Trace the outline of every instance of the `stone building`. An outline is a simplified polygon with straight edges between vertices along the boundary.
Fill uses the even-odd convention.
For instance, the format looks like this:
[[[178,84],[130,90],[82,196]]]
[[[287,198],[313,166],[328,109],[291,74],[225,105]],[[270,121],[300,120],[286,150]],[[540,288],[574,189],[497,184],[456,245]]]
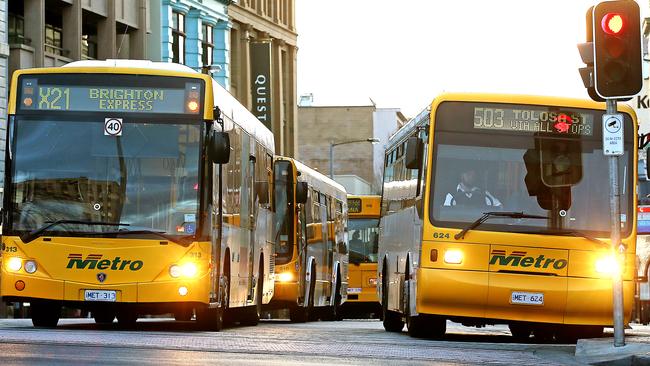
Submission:
[[[299,132],[299,159],[327,176],[331,174],[352,193],[362,194],[381,193],[381,182],[383,170],[384,145],[392,132],[396,131],[400,123],[404,123],[406,119],[398,109],[388,108],[378,108],[372,106],[298,106]],[[367,189],[358,191],[359,184],[353,183],[349,177],[358,177],[362,185],[368,185]],[[332,162],[333,172],[330,172],[330,144],[341,144],[333,147],[332,154],[333,158]],[[372,144],[367,139],[379,139],[378,143]]]
[[[296,75],[297,35],[295,25],[295,0],[239,0],[230,4],[227,10],[231,21],[230,42],[230,90],[233,95],[274,132],[277,154],[294,157],[297,155],[297,100]]]

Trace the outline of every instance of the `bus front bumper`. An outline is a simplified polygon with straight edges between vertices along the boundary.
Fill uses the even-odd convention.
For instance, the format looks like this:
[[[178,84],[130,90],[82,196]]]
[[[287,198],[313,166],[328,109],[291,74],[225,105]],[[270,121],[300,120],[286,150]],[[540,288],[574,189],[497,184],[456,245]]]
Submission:
[[[420,268],[417,273],[416,311],[421,314],[433,314],[451,317],[471,318],[563,324],[611,326],[613,313],[612,286],[612,279],[562,277],[476,271],[466,271]],[[633,281],[624,281],[624,305],[625,323],[629,322],[633,299],[634,285]],[[516,303],[516,294],[543,294],[543,300],[535,304]]]
[[[10,273],[3,270],[0,282],[2,291],[1,295],[3,299],[11,299],[11,301],[22,301],[19,299],[42,299],[69,302],[82,302],[89,303],[101,301],[89,300],[91,291],[107,292],[109,300],[104,302],[127,303],[166,303],[193,302],[208,303],[209,293],[207,284],[210,279],[207,275],[201,278],[189,280],[158,281],[150,282],[118,284],[96,284],[59,280],[20,274]]]

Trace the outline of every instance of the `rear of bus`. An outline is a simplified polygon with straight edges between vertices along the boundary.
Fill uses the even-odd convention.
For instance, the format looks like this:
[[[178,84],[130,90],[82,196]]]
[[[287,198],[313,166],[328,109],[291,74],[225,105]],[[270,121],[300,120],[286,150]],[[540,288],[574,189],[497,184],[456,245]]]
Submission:
[[[7,144],[0,293],[4,302],[30,302],[34,326],[56,326],[61,306],[90,310],[99,323],[111,323],[117,314],[119,322],[132,323],[141,314],[174,313],[179,319],[190,319],[193,308],[209,302],[211,252],[208,226],[201,214],[207,198],[202,172],[204,168],[206,121],[212,122],[211,102],[211,79],[181,66],[165,66],[159,69],[124,67],[103,67],[83,66],[17,71],[12,80]]]
[[[377,261],[381,196],[369,195],[348,195],[348,229],[349,251],[349,283],[347,299],[343,306],[344,316],[351,318],[379,317],[381,308],[376,294],[377,280]]]
[[[650,323],[650,178],[648,174],[647,150],[639,150],[638,173],[639,176],[637,189],[638,199],[637,209],[638,213],[636,254],[637,256],[637,271],[638,279],[635,303],[636,317],[641,324],[646,324]]]
[[[451,319],[469,325],[507,323],[515,337],[526,339],[532,334],[541,339],[599,335],[604,327],[613,325],[612,272],[618,268],[610,243],[610,189],[608,170],[608,156],[603,155],[602,126],[604,104],[562,98],[467,94],[445,94],[433,102],[428,133],[417,132],[425,145],[419,150],[427,152],[419,174],[409,174],[424,179],[421,246],[414,253],[401,253],[400,259],[410,256],[418,259],[407,265],[414,268],[406,287],[410,289],[404,307],[409,314],[405,318],[409,326],[421,330],[428,326],[437,327],[437,335],[444,333],[444,323],[434,319]],[[629,322],[633,300],[636,227],[635,196],[636,168],[636,117],[630,107],[618,105],[624,116],[624,153],[619,159],[621,239],[625,253],[623,273],[625,323]],[[386,229],[397,226],[408,230],[407,223],[386,222]]]

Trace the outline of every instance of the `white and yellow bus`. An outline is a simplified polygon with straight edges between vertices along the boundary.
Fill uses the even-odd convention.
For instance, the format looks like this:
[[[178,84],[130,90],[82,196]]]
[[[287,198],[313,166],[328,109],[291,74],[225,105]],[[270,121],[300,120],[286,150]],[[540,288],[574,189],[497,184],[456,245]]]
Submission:
[[[291,321],[302,322],[311,319],[340,319],[340,306],[346,299],[348,283],[348,254],[346,233],[347,229],[347,209],[346,192],[343,186],[294,159],[281,157],[276,157],[274,168],[274,196],[275,216],[274,220],[276,273],[274,297],[268,307],[270,309],[288,309]]]
[[[346,301],[343,305],[343,313],[346,318],[355,318],[380,317],[381,309],[376,291],[377,283],[377,261],[381,196],[375,195],[348,195],[348,228],[349,250],[349,282]]]
[[[578,337],[599,336],[605,326],[612,326],[612,271],[619,269],[610,245],[608,157],[603,155],[602,124],[604,104],[564,98],[478,94],[444,94],[435,99],[429,108],[410,121],[391,138],[386,151],[379,247],[379,290],[386,331],[401,331],[405,323],[412,336],[442,337],[446,330],[446,319],[472,326],[501,323],[509,325],[512,335],[519,339],[527,339],[532,335],[539,339],[573,340]],[[624,116],[624,155],[620,157],[621,238],[626,248],[623,270],[625,322],[629,322],[634,294],[636,219],[636,116],[629,107],[618,105]]]
[[[271,132],[211,78],[182,65],[123,60],[73,62],[65,67],[21,70],[12,75],[6,163],[0,290],[3,302],[30,302],[33,325],[51,327],[57,324],[62,306],[90,310],[98,323],[133,324],[141,314],[173,313],[178,320],[189,320],[195,311],[198,322],[211,329],[220,330],[225,318],[256,325],[263,303],[268,303],[273,295],[273,255],[269,183],[275,144]]]

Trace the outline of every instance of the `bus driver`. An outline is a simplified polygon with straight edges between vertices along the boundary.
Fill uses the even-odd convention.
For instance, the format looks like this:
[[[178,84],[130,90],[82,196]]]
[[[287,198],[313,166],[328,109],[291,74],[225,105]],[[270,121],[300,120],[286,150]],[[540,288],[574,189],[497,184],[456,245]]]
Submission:
[[[480,188],[476,185],[477,176],[476,169],[472,167],[465,169],[460,175],[460,181],[455,190],[451,192],[447,193],[443,206],[450,207],[456,206],[465,207],[502,207],[501,202],[488,191]]]

